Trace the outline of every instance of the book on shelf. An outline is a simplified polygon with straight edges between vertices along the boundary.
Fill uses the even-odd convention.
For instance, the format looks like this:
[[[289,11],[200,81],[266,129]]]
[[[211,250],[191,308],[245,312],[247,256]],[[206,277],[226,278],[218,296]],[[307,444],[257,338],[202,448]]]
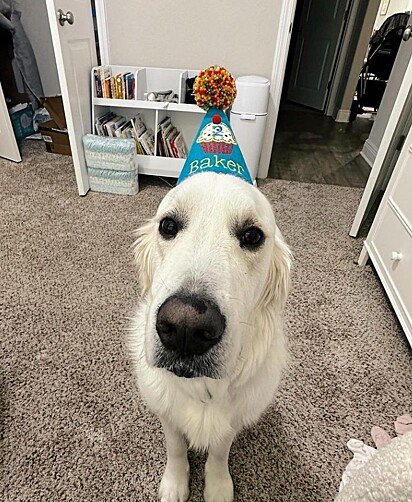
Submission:
[[[115,75],[112,74],[112,70],[110,66],[103,66],[98,68],[94,69],[94,80],[95,96],[99,98],[114,99],[134,99],[135,93],[135,76],[131,72],[119,73]]]
[[[141,155],[145,155],[146,153],[143,148],[139,139],[146,130],[146,127],[144,123],[143,117],[141,113],[138,113],[135,118],[131,120],[132,128],[132,133],[135,140],[136,145],[137,153]]]
[[[147,129],[138,139],[138,140],[146,154],[147,155],[154,155],[155,140],[153,132],[151,129]]]
[[[114,132],[115,137],[122,138],[128,137],[126,135],[126,131],[130,126],[130,121],[125,120],[125,122],[118,127]]]
[[[100,135],[105,135],[105,133],[103,127],[105,123],[113,118],[114,118],[115,114],[110,111],[105,114],[99,117],[95,120],[95,129],[97,134]]]
[[[138,113],[132,120],[133,126],[136,133],[136,137],[139,137],[145,132],[146,128],[143,118],[142,114]]]
[[[147,129],[144,122],[142,114],[138,113],[133,119],[127,119],[123,116],[117,115],[112,112],[109,112],[95,119],[95,130],[97,135],[115,137],[127,139],[134,139],[137,153],[141,155],[154,155],[154,139],[153,132]]]
[[[111,96],[111,77],[108,77],[104,79],[103,94],[102,98],[103,97],[106,98],[110,98]]]
[[[159,124],[157,134],[157,155],[167,157],[180,158],[184,158],[187,156],[187,152],[184,140],[182,134],[172,123],[170,117],[165,117]]]
[[[105,123],[104,127],[105,127],[108,136],[113,137],[115,137],[115,131],[119,128],[125,123],[126,119],[125,117],[121,116],[115,116],[114,118]]]
[[[176,155],[174,147],[174,140],[178,133],[177,129],[173,126],[166,139],[167,148],[168,148],[169,157],[176,157]]]
[[[102,83],[99,75],[99,71],[98,69],[94,69],[93,75],[94,81],[95,93],[96,97],[103,97]]]
[[[126,95],[126,99],[133,99],[135,95],[135,78],[133,74],[129,72],[130,73],[125,74],[125,83]]]
[[[178,158],[186,158],[188,154],[187,148],[182,134],[183,133],[179,132],[174,141],[174,143],[178,153]]]

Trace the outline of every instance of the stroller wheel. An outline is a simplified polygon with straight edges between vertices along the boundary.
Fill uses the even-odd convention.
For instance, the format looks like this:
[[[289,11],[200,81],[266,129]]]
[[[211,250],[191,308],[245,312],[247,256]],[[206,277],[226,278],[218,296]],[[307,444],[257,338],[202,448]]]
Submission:
[[[359,106],[359,104],[358,100],[353,100],[350,112],[349,121],[349,122],[353,122],[354,121],[358,114],[363,113],[363,111],[362,107]]]

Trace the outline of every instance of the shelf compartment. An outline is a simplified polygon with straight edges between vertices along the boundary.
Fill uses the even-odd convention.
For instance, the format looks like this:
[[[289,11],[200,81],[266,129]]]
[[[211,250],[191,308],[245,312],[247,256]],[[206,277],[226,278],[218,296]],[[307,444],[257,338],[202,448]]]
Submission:
[[[93,99],[104,99],[107,101],[125,101],[129,103],[136,100],[136,94],[133,99],[126,100],[121,100],[114,98],[97,98],[96,95],[95,88],[94,71],[102,68],[106,66],[110,67],[112,76],[114,76],[119,73],[123,73],[122,74],[130,72],[134,74],[135,80],[135,94],[136,92],[136,86],[137,76],[138,72],[144,68],[133,66],[109,65],[103,65],[101,66],[93,67],[91,71],[92,93]]]
[[[151,156],[141,155],[137,155],[138,169],[138,174],[161,176],[178,178],[184,163],[186,159],[179,159],[167,157]]]
[[[186,79],[196,77],[199,72],[198,70],[186,70],[181,73],[180,77],[179,94],[179,103],[184,104],[185,104],[185,99],[187,87],[186,84]],[[196,106],[197,108],[197,105],[191,104],[186,105],[189,106]]]
[[[193,104],[184,103],[186,91],[186,79],[198,75],[198,70],[152,68],[133,66],[109,65],[112,71],[112,75],[119,73],[133,72],[135,76],[135,99],[98,98],[95,96],[94,71],[98,67],[92,68],[92,110],[93,132],[96,118],[110,111],[130,119],[135,117],[137,113],[142,113],[146,127],[153,130],[157,148],[157,124],[166,116],[170,116],[172,122],[182,134],[187,148],[189,151],[195,137],[205,111]],[[171,157],[163,157],[155,155],[137,155],[140,174],[170,177],[178,177],[186,159],[178,159]],[[179,96],[179,103],[157,102],[147,101],[145,94],[152,91],[160,91],[170,89]]]
[[[156,110],[138,109],[134,107],[124,107],[118,106],[118,100],[112,100],[111,106],[94,106],[92,112],[93,130],[96,135],[95,120],[109,111],[111,111],[117,115],[125,116],[124,117],[129,120],[135,117],[138,113],[142,113],[146,127],[155,131],[156,123]]]
[[[138,71],[136,75],[136,99],[139,100],[146,101],[146,94],[152,92],[157,92],[161,91],[172,90],[174,94],[179,94],[180,81],[180,77],[183,70],[175,69],[149,68],[147,67]]]

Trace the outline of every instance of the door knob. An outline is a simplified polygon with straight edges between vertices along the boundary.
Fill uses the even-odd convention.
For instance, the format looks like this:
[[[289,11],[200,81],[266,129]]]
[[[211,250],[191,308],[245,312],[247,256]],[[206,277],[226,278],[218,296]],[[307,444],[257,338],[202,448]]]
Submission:
[[[397,262],[395,261],[400,261],[402,258],[402,253],[396,251],[392,251],[391,256],[391,260]]]
[[[407,26],[403,33],[403,35],[402,37],[404,41],[408,41],[411,37],[412,33],[412,26],[410,25],[408,26]]]
[[[64,26],[65,21],[66,22],[71,25],[74,23],[74,17],[73,13],[69,11],[65,14],[60,8],[58,11],[58,16],[59,22],[61,26]]]

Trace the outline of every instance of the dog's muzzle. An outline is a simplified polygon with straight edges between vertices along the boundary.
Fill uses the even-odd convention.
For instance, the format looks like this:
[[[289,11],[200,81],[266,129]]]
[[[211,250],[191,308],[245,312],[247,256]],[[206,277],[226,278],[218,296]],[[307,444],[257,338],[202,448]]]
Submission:
[[[210,357],[214,347],[219,343],[223,336],[226,325],[225,318],[216,304],[211,299],[192,294],[183,294],[179,293],[168,298],[159,308],[156,320],[156,330],[162,345],[162,349],[158,353],[157,362],[160,367],[164,367],[179,376],[189,377],[202,376],[212,376],[213,368],[209,366],[212,361]]]

